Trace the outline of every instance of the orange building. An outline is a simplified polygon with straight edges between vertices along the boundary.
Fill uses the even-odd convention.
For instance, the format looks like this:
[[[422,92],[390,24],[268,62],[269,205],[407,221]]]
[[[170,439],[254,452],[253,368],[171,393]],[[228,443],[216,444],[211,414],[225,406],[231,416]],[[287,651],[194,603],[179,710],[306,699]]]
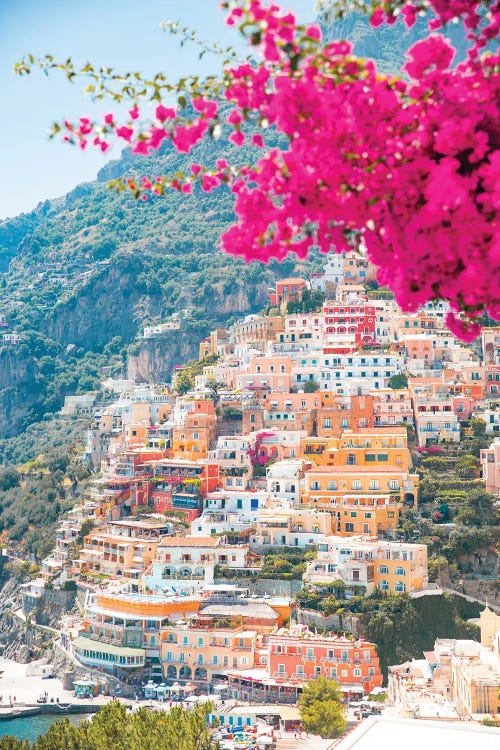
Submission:
[[[365,694],[382,685],[382,676],[375,645],[362,639],[354,640],[339,636],[324,636],[313,633],[304,625],[296,625],[288,629],[282,629],[269,636],[268,646],[269,650],[269,673],[272,678],[283,679],[310,680],[320,676],[338,680],[345,692]]]
[[[206,458],[209,450],[213,447],[216,439],[216,416],[213,400],[194,401],[194,409],[187,414],[182,425],[174,427],[172,431],[172,451],[175,458],[184,458],[190,460],[196,460],[200,458]]]
[[[332,393],[322,393],[321,398],[322,404],[317,414],[317,437],[339,437],[343,430],[350,429],[355,430],[374,427],[373,395],[352,395],[348,397],[336,396]]]

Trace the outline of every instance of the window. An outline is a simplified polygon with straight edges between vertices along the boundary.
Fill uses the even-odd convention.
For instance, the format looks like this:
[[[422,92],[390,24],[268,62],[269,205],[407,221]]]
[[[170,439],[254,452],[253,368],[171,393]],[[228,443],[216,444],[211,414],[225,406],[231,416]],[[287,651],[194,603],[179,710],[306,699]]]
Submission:
[[[360,490],[361,488],[361,481],[359,480],[353,480],[352,483],[352,490]]]
[[[387,580],[383,579],[381,581],[380,579],[378,586],[379,590],[386,591],[390,590],[389,589],[389,583]]]
[[[278,664],[278,674],[281,675],[285,675],[285,664]]]
[[[368,462],[375,462],[376,460],[376,454],[372,453],[366,453],[365,456],[365,461]]]
[[[335,480],[331,480],[328,484],[328,490],[337,490],[337,483]]]
[[[399,581],[395,584],[394,589],[395,591],[400,593],[404,593],[406,590],[406,586],[404,582],[400,581]]]
[[[297,676],[304,676],[304,669],[303,665],[297,665],[296,672]]]
[[[320,485],[318,481],[313,481],[311,484],[311,490],[318,490],[320,489]]]
[[[330,418],[325,418],[323,422],[323,427],[326,428],[330,428],[331,426],[331,422]]]
[[[354,532],[354,524],[350,522],[346,522],[345,527],[346,532]]]
[[[397,480],[391,480],[389,483],[390,489],[393,490],[398,490],[399,488],[399,481]]]
[[[378,453],[377,460],[380,462],[386,462],[390,459],[389,458],[387,453],[380,453],[379,455]]]
[[[347,456],[347,463],[348,465],[352,465],[356,464],[356,455],[353,453],[348,453]]]
[[[405,576],[405,569],[401,566],[399,566],[395,568],[394,574],[398,576]]]
[[[379,568],[379,573],[382,574],[388,574],[389,572],[388,567],[385,565],[380,565]]]
[[[353,676],[358,678],[362,676],[362,673],[360,669],[359,668],[355,668],[353,672]]]
[[[369,486],[370,490],[378,490],[379,488],[379,481],[377,480],[371,480]]]

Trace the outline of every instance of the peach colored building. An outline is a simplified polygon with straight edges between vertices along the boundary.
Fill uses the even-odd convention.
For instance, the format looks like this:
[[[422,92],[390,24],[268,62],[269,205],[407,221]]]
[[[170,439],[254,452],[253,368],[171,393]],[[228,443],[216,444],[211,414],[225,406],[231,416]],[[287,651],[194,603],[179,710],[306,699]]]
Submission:
[[[281,356],[277,355],[251,358],[246,371],[240,371],[236,376],[236,385],[238,389],[249,389],[261,387],[265,387],[272,391],[287,393],[290,391],[291,382],[292,362],[288,356]]]
[[[388,426],[396,424],[404,423],[413,424],[413,411],[410,396],[408,389],[402,389],[394,390],[390,389],[383,389],[373,393],[374,426]]]
[[[254,665],[255,654],[257,647],[257,632],[228,622],[225,626],[214,620],[200,617],[187,624],[168,627],[162,632],[161,655],[164,677],[168,680],[193,680],[199,683],[210,683],[214,675],[228,669],[251,669]]]

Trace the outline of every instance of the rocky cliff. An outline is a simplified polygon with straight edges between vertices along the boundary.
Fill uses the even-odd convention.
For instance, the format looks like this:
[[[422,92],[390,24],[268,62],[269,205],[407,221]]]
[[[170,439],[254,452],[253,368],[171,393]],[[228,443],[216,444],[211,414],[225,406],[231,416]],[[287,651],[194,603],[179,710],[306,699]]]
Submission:
[[[33,407],[43,399],[43,388],[39,380],[39,370],[37,360],[28,352],[18,352],[15,347],[5,346],[0,348],[0,435],[5,438],[17,434],[20,428],[31,421]]]

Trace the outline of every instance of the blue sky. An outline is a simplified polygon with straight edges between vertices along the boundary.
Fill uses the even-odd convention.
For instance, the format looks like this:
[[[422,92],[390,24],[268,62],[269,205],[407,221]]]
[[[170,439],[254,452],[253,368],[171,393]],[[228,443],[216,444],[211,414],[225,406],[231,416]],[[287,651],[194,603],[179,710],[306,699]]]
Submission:
[[[190,73],[211,72],[217,67],[217,59],[207,55],[199,63],[197,50],[190,44],[180,49],[179,41],[159,28],[161,20],[176,20],[198,31],[200,38],[229,45],[237,42],[238,36],[224,25],[222,12],[217,9],[217,0],[57,0],[0,0],[0,219],[31,210],[41,200],[60,196],[79,183],[93,179],[101,166],[110,158],[95,151],[84,152],[48,139],[48,130],[53,121],[66,117],[71,119],[85,113],[100,114],[110,108],[104,101],[93,105],[77,85],[69,85],[62,76],[55,73],[47,77],[38,72],[22,79],[12,73],[13,64],[29,52],[40,57],[48,52],[63,60],[71,56],[77,64],[88,62],[112,66],[121,71],[140,70],[146,73],[165,72],[173,80]],[[282,4],[295,10],[302,22],[314,18],[314,0],[285,0]]]

